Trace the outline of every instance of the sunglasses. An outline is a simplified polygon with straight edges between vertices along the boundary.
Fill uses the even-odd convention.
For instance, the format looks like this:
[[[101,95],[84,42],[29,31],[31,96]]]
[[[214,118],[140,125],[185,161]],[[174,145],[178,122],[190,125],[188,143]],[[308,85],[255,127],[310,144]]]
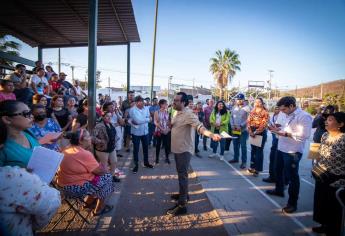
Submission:
[[[11,117],[16,116],[22,116],[26,118],[30,118],[32,115],[32,111],[30,110],[26,110],[28,111],[24,111],[20,113],[15,113],[7,115]]]

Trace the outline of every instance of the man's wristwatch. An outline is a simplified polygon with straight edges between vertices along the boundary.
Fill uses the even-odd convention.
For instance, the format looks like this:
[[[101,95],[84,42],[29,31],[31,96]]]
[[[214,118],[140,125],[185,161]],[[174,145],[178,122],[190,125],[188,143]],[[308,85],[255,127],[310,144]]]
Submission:
[[[284,135],[286,137],[288,137],[288,133],[286,131]]]

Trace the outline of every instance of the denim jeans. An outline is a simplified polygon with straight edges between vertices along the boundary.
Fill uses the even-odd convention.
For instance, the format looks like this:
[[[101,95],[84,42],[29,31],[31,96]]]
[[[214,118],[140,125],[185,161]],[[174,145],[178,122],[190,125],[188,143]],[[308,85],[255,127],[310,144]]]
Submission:
[[[247,160],[247,146],[248,132],[245,130],[241,132],[241,135],[233,135],[239,138],[233,139],[234,157],[234,159],[235,161],[239,161],[239,151],[241,146],[241,159],[243,164],[246,164]]]
[[[154,124],[150,122],[148,125],[149,128],[148,141],[149,146],[151,143],[152,142],[155,147],[156,144],[156,139],[153,135],[153,134],[155,130],[155,124]]]
[[[225,147],[225,139],[222,139],[218,142],[214,142],[216,141],[211,140],[211,148],[213,149],[213,153],[216,153],[217,152],[218,144],[219,142],[220,144],[220,155],[224,156],[222,155],[224,155]]]
[[[289,194],[288,205],[297,207],[297,202],[299,194],[300,184],[300,180],[298,170],[299,172],[299,163],[303,153],[296,152],[298,153],[288,153],[282,152],[278,150],[277,154],[276,165],[276,172],[277,176],[276,183],[276,191],[280,193],[284,193],[284,184],[289,184],[288,192]]]
[[[256,145],[251,145],[251,155],[250,166],[251,168],[256,170],[257,171],[262,171],[263,169],[263,164],[264,152],[263,154],[265,144],[267,139],[267,132],[265,129],[264,132],[260,135],[262,135],[262,142],[261,147],[255,146]]]
[[[138,165],[138,158],[139,152],[140,142],[141,140],[143,151],[144,159],[144,163],[145,165],[149,164],[148,157],[148,135],[138,136],[132,134],[133,150],[134,163],[137,167]]]
[[[213,149],[213,153],[216,153],[217,152],[218,144],[219,142],[220,144],[220,150],[221,148],[220,155],[224,156],[222,155],[224,155],[225,147],[225,139],[222,139],[218,142],[216,142],[211,139],[211,148]],[[217,128],[216,130],[215,128],[214,133],[219,134],[220,132]]]
[[[195,153],[198,153],[199,151],[198,147],[199,145],[199,139],[200,135],[196,132],[195,133]]]
[[[278,143],[278,139],[275,134],[272,133],[272,144],[270,154],[269,171],[269,178],[273,179],[271,180],[276,180],[276,161],[277,151]]]

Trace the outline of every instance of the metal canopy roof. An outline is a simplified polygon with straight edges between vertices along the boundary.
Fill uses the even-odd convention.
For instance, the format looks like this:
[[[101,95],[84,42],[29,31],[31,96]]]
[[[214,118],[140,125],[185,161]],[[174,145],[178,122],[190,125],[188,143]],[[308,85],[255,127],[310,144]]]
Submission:
[[[33,47],[39,46],[43,48],[72,47],[88,45],[88,0],[35,0],[31,1],[21,0],[6,0],[1,2],[0,21],[0,36],[11,35],[18,38]],[[139,35],[132,6],[131,0],[99,0],[98,19],[98,45],[105,45],[126,44],[130,42],[140,42]]]

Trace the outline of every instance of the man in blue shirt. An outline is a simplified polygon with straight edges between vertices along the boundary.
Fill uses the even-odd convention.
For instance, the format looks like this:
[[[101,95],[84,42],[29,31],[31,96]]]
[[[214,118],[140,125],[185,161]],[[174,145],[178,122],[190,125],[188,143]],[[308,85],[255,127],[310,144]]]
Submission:
[[[148,158],[148,124],[150,121],[150,115],[149,110],[144,104],[144,99],[140,96],[136,96],[134,100],[135,104],[129,111],[130,120],[128,121],[131,125],[131,130],[133,146],[133,156],[135,165],[133,169],[133,173],[137,173],[138,169],[138,159],[140,142],[141,140],[143,150],[144,160],[144,166],[148,168],[153,168],[153,166],[149,163]]]

